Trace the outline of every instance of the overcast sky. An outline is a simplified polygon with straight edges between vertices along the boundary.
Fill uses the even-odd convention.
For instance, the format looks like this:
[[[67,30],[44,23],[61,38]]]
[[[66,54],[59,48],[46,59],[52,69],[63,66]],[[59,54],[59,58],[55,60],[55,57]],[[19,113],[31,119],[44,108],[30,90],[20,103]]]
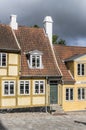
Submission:
[[[43,27],[43,21],[44,17],[48,15],[52,16],[54,23],[53,27],[54,25],[53,33],[56,34],[57,34],[66,41],[68,45],[73,45],[86,46],[86,0],[0,0],[0,22],[2,23],[9,24],[10,20],[10,15],[12,14],[16,14],[17,16],[17,20],[20,26],[21,25],[26,25],[31,26],[35,24],[39,25],[39,26]]]

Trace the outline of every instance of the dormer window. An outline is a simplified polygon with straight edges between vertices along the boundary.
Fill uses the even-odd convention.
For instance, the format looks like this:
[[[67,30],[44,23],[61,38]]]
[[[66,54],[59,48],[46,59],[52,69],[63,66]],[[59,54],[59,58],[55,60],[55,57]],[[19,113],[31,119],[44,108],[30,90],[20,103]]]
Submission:
[[[28,58],[28,63],[30,68],[35,69],[33,68],[39,69],[43,68],[42,59],[42,57],[43,53],[37,50],[33,50],[35,51],[32,51],[28,53],[27,52]]]
[[[32,68],[40,68],[41,66],[41,56],[37,55],[32,55],[31,58],[32,61],[30,62],[32,62],[31,65]]]

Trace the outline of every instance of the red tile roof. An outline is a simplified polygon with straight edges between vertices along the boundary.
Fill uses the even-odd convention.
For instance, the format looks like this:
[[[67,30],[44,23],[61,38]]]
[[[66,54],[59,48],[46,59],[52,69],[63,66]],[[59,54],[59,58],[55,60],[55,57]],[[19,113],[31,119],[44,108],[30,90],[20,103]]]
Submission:
[[[19,27],[17,31],[15,31],[15,33],[20,44],[21,48],[21,75],[24,76],[60,76],[60,73],[57,67],[54,59],[53,56],[50,45],[49,41],[46,35],[45,34],[44,30],[41,28],[35,28],[23,27]],[[26,56],[24,52],[28,52],[33,51],[36,50],[43,52],[41,53],[43,53],[42,57],[43,61],[43,64],[44,68],[42,69],[33,69],[29,68],[27,61],[27,60]]]
[[[0,24],[0,50],[12,50],[10,51],[15,50],[15,51],[19,50],[19,49],[16,42],[14,37],[12,33],[12,31],[10,27],[6,25]]]
[[[73,79],[68,71],[66,66],[64,62],[64,60],[76,55],[85,54],[86,52],[86,47],[71,46],[64,46],[58,45],[54,45],[55,54],[59,65],[61,71],[63,75],[63,80],[68,81],[73,81]]]

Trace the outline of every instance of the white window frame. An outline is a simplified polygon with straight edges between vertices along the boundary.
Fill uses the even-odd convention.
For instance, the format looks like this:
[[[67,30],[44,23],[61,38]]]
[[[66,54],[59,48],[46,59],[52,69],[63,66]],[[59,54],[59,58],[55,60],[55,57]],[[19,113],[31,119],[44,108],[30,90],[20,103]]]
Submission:
[[[30,81],[29,80],[20,80],[19,83],[19,89],[18,94],[21,95],[30,95]],[[22,93],[24,94],[20,93],[20,83],[23,81],[24,83],[24,93]],[[25,90],[25,85],[26,83],[24,82],[28,82],[29,84],[29,93],[26,93]]]
[[[82,87],[81,87],[77,88],[77,98],[79,101],[82,100],[86,100],[86,88]],[[80,89],[80,100],[79,98],[78,91]],[[83,96],[82,89],[84,89],[84,99]]]
[[[85,64],[83,63],[77,63],[77,75],[80,76],[84,76],[85,74]],[[84,65],[84,74],[82,74],[82,65]],[[78,74],[78,65],[80,65],[80,71],[79,69],[80,73],[81,74]]]
[[[45,81],[43,80],[35,80],[34,83],[34,90],[33,94],[37,95],[41,95],[45,94]],[[35,91],[35,83],[38,82],[39,88],[38,92],[39,91],[37,94]],[[43,82],[43,93],[40,92],[40,86],[42,83],[40,82]]]
[[[33,68],[37,69],[42,68],[42,56],[37,54],[38,55],[30,55],[30,68]],[[35,58],[35,66],[33,67],[32,64],[33,66],[32,60],[34,56]],[[39,66],[37,66],[37,59],[39,56]]]
[[[67,101],[73,101],[74,99],[74,88],[70,88],[66,88],[65,91],[65,100]],[[68,89],[69,91],[68,100],[66,98],[66,90]],[[71,99],[71,89],[73,90],[73,99]]]
[[[6,53],[0,53],[1,57],[0,67],[6,67],[7,66],[7,54]],[[2,65],[2,60],[3,54],[5,54],[6,56],[6,65]]]
[[[13,80],[9,80],[11,81],[6,80],[6,81],[3,81],[3,86],[2,84],[3,88],[3,93],[2,92],[3,96],[15,96],[15,81]],[[14,85],[14,93],[12,95],[10,92],[10,87],[12,81]],[[8,94],[6,94],[4,93],[5,91],[5,86],[6,82],[8,82]]]

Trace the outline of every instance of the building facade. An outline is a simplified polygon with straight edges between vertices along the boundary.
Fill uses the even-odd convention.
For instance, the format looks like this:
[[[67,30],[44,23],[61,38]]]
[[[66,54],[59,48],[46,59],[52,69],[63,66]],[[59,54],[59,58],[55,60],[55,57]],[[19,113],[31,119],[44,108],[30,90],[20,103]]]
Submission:
[[[86,53],[86,48],[84,47],[63,46],[55,45],[52,44],[52,27],[53,21],[51,17],[49,16],[45,17],[44,22],[43,20],[44,25],[44,29],[42,28],[37,28],[22,26],[18,26],[18,24],[16,20],[16,15],[12,15],[10,25],[5,25],[1,24],[0,27],[0,109],[24,108],[44,107],[48,107],[52,104],[56,104],[60,105],[63,109],[64,111],[68,111],[85,110],[86,108],[86,56],[85,51]]]

